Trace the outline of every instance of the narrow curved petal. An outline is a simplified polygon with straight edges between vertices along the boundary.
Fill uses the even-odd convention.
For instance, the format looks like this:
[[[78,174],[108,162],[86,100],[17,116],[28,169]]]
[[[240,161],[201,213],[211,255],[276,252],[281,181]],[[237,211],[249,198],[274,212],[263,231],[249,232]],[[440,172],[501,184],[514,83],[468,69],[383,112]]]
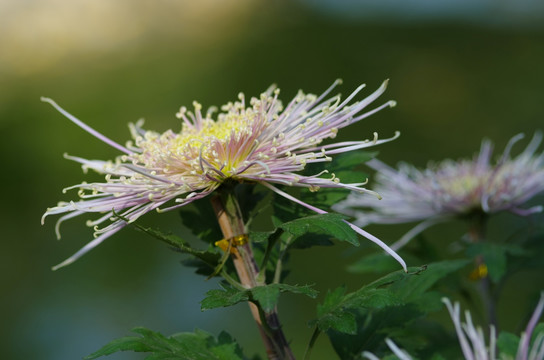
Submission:
[[[369,240],[373,242],[380,247],[387,253],[390,255],[401,264],[405,272],[407,272],[407,267],[405,261],[393,250],[385,243],[369,233],[349,222],[345,220],[342,220],[356,232]],[[282,191],[270,184],[266,183],[262,183],[262,185],[270,189],[276,193],[284,197],[309,209],[319,214],[326,214],[327,212],[321,209],[317,208],[302,201]]]

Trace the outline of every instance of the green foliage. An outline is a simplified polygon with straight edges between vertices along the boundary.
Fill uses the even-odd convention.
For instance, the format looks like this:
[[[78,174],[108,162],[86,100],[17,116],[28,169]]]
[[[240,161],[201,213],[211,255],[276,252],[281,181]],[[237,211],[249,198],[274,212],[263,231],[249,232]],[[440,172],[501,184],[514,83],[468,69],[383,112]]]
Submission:
[[[199,239],[210,244],[223,238],[222,234],[217,222],[215,214],[209,201],[195,201],[188,205],[181,208],[179,211],[183,225],[188,229]]]
[[[312,215],[294,220],[283,222],[276,218],[276,227],[273,231],[263,232],[250,232],[249,236],[251,241],[259,246],[254,247],[256,258],[260,261],[261,267],[269,271],[269,275],[274,276],[274,282],[280,282],[285,272],[282,268],[282,262],[288,258],[288,251],[291,249],[303,249],[315,246],[328,246],[333,244],[331,240],[335,239],[348,242],[356,246],[359,244],[356,233],[346,224],[342,215],[331,213],[326,214]]]
[[[330,329],[349,334],[355,334],[356,327],[355,318],[353,314],[348,315],[348,311],[357,310],[364,308],[373,309],[379,309],[388,306],[393,306],[400,305],[401,301],[394,293],[382,287],[389,285],[406,277],[411,276],[401,271],[397,271],[354,292],[345,294],[345,288],[341,287],[328,292],[322,305],[318,305],[317,312],[318,318],[312,322],[322,331],[326,331]]]
[[[328,294],[323,304],[318,307],[317,327],[326,331],[335,350],[341,359],[356,359],[364,351],[388,353],[384,347],[384,339],[395,334],[400,338],[406,339],[411,338],[409,350],[416,349],[421,343],[420,339],[414,338],[414,334],[408,331],[402,331],[411,323],[423,317],[427,312],[440,309],[440,295],[435,292],[429,292],[440,280],[468,264],[470,260],[455,260],[435,263],[419,268],[410,268],[408,274],[401,271],[390,273],[352,293],[345,294],[342,288],[334,290]],[[352,315],[348,316],[339,314],[348,310]]]
[[[274,196],[272,219],[273,229],[269,231],[249,231],[249,238],[261,270],[256,276],[262,285],[248,289],[235,281],[231,264],[227,261],[230,253],[220,251],[211,244],[222,237],[209,202],[197,202],[181,211],[183,223],[210,246],[208,250],[198,250],[191,247],[187,241],[176,236],[135,225],[140,230],[172,246],[179,251],[192,256],[184,264],[197,265],[199,273],[213,276],[219,274],[225,278],[221,288],[208,291],[201,303],[201,310],[232,306],[247,301],[256,304],[262,316],[273,313],[277,306],[281,293],[288,292],[316,298],[318,292],[308,285],[288,285],[281,282],[286,270],[282,268],[292,249],[304,249],[314,246],[332,245],[334,239],[359,246],[358,236],[347,224],[343,215],[328,213],[319,215],[282,197],[256,190],[253,184],[231,184],[220,191],[233,191],[248,225],[260,214],[262,199]],[[309,323],[316,327],[309,346],[310,350],[320,333],[327,333],[333,347],[341,359],[360,359],[363,350],[394,359],[384,341],[386,337],[391,337],[414,358],[443,359],[458,355],[458,349],[450,346],[457,340],[440,326],[426,319],[427,313],[443,309],[440,292],[436,285],[442,280],[471,263],[469,259],[433,262],[426,266],[410,268],[408,272],[394,271],[349,293],[343,286],[329,291],[317,308],[317,318]],[[115,352],[128,350],[153,353],[146,359],[160,359],[241,358],[241,351],[228,335],[222,333],[217,339],[203,332],[174,335],[168,338],[145,329],[135,329],[141,337],[128,337],[115,340],[88,358],[92,359]],[[468,245],[466,252],[471,258],[482,256],[488,268],[490,278],[497,284],[506,274],[510,260],[528,257],[530,252],[516,245],[477,243]],[[374,156],[368,153],[350,153],[337,157],[335,174],[344,182],[362,182],[362,174],[352,170]],[[398,267],[397,263],[388,255],[381,252],[368,255],[349,267],[349,271],[359,273],[384,273]],[[347,196],[347,191],[334,189],[322,189],[314,194],[303,188],[289,189],[303,201],[324,209]],[[501,352],[509,356],[517,351],[519,340],[515,335],[502,332],[497,342]],[[309,165],[308,171],[332,171],[332,163]],[[429,255],[429,249],[425,249],[428,258],[436,258],[436,253]],[[415,258],[405,257],[410,263],[418,263]],[[223,263],[232,271],[223,271]],[[217,352],[224,347],[229,349],[223,353]],[[183,352],[191,350],[196,353]]]
[[[426,266],[426,271],[414,273],[413,276],[404,277],[390,284],[392,290],[407,302],[412,302],[416,303],[430,288],[447,276],[461,269],[472,261],[465,259],[460,259],[458,260],[449,260],[432,263]]]
[[[322,332],[332,328],[344,333],[353,334],[356,329],[356,324],[354,315],[350,312],[344,310],[348,310],[343,306],[343,302],[345,293],[345,287],[340,287],[336,289],[328,292],[322,304],[317,306],[317,312],[318,318],[315,322],[317,326]]]
[[[501,359],[515,359],[518,351],[521,339],[516,335],[508,332],[502,331],[499,335],[497,339],[497,345]],[[539,335],[544,335],[544,323],[539,323],[534,329],[530,340],[528,352],[529,353],[535,341]]]
[[[342,220],[346,217],[339,214],[329,213],[325,214],[315,215],[302,218],[285,223],[279,226],[279,228],[293,236],[295,239],[307,234],[312,233],[323,235],[342,241],[348,242],[358,247],[359,243],[356,233]],[[322,242],[321,238],[317,236],[316,243],[318,244]],[[312,240],[306,238],[306,244]]]
[[[228,333],[223,332],[216,338],[210,334],[201,330],[197,330],[193,333],[180,333],[167,337],[157,332],[141,327],[131,330],[140,335],[120,338],[112,341],[97,351],[84,358],[87,360],[95,359],[121,351],[130,351],[152,353],[144,359],[151,360],[229,360],[243,359],[244,357],[239,346]]]
[[[185,241],[176,235],[170,234],[164,234],[158,230],[144,227],[136,223],[131,223],[131,225],[136,227],[139,230],[147,234],[172,246],[176,251],[193,256],[194,257],[184,264],[197,267],[197,273],[210,275],[215,274],[216,270],[221,263],[221,256],[215,249],[203,250],[198,250],[193,248]]]
[[[501,355],[506,358],[514,359],[516,356],[520,340],[519,336],[506,332],[501,332],[497,339],[497,346]]]
[[[265,242],[263,241],[275,242],[279,237],[285,233],[289,234],[288,246],[292,246],[296,248],[305,248],[316,245],[331,245],[330,239],[335,239],[348,242],[358,247],[359,243],[356,233],[344,222],[345,216],[333,213],[326,214],[312,215],[283,223],[278,222],[275,230],[267,232],[250,232],[250,238],[256,242]]]
[[[544,336],[544,322],[539,322],[535,327],[532,334],[531,341],[534,341],[540,335],[538,334],[543,334]]]
[[[364,163],[370,160],[376,156],[378,152],[357,151],[340,154],[333,157],[333,161],[315,164],[313,167],[308,167],[305,173],[313,175],[322,171],[327,170],[329,177],[333,175],[343,183],[363,183],[367,181],[369,175],[365,172],[360,170]],[[322,188],[314,193],[307,191],[301,191],[299,197],[301,200],[323,209],[330,209],[332,205],[346,198],[350,192],[342,189],[332,188]]]
[[[337,178],[339,178],[342,183],[361,183],[365,181],[368,176],[366,172],[362,171],[363,164],[377,156],[378,152],[374,151],[353,151],[340,154],[334,156],[332,162],[324,162],[311,164],[306,167],[305,174],[308,175],[313,175],[326,170],[332,176],[333,172]]]
[[[206,297],[201,301],[201,310],[207,310],[221,307],[225,307],[232,306],[240,302],[249,300],[249,293],[245,290],[239,290],[224,284],[220,284],[223,288],[222,290],[218,289],[214,289],[210,290],[206,293]]]
[[[332,162],[326,162],[309,164],[304,171],[304,175],[314,175],[326,171],[331,178],[333,173],[343,183],[364,183],[369,175],[358,170],[365,162],[375,157],[378,152],[355,151],[353,152],[344,153],[334,157]],[[326,210],[331,208],[331,206],[344,199],[349,195],[349,191],[343,189],[331,188],[322,188],[316,192],[312,192],[307,189],[286,189],[299,199],[307,203],[322,209]],[[295,205],[290,201],[274,193],[273,205],[274,217],[281,222],[285,222],[307,216],[313,214],[313,212],[299,205]],[[326,173],[321,176],[325,177]]]
[[[482,256],[487,268],[490,279],[495,283],[499,282],[507,272],[507,255],[517,256],[521,256],[525,257],[528,253],[523,249],[516,245],[510,244],[500,244],[489,242],[481,242],[479,243],[471,244],[467,249],[467,255],[473,257]]]
[[[247,222],[251,222],[254,217],[258,216],[259,212],[266,206],[261,205],[262,200],[266,198],[267,193],[263,191],[258,191],[258,187],[253,184],[237,184],[234,189],[235,195],[239,204],[243,217]]]
[[[273,195],[272,207],[273,213],[272,221],[274,225],[277,226],[285,222],[316,214],[314,212],[300,205],[296,204],[282,196],[275,193]],[[295,188],[285,189],[282,190],[287,191],[297,198],[302,199],[303,194],[311,192],[307,189]],[[309,204],[314,205],[312,201],[310,200]],[[279,189],[283,188],[282,186],[278,186]],[[317,193],[310,193],[314,195]]]
[[[300,286],[296,285],[280,284],[274,284],[258,286],[251,289],[238,289],[222,284],[223,289],[217,289],[211,290],[206,293],[206,298],[201,301],[201,309],[206,310],[221,307],[228,307],[244,301],[250,301],[256,304],[265,312],[269,312],[273,310],[277,304],[281,292],[288,292],[296,294],[302,294],[314,299],[317,295],[317,291],[309,285]]]
[[[521,251],[507,251],[507,270],[505,275],[509,275],[518,271],[535,270],[541,271],[544,267],[544,229],[539,229],[528,238],[521,242],[518,242],[519,246],[516,250],[523,250]]]

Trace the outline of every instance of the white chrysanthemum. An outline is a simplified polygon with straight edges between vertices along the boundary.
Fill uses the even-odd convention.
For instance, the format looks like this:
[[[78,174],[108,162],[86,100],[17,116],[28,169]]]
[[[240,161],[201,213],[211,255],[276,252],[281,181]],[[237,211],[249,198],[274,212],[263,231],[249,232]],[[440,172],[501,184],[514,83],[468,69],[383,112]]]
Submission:
[[[484,334],[481,328],[474,326],[471,315],[469,311],[465,311],[465,324],[461,319],[459,303],[452,304],[448,298],[441,299],[446,305],[452,319],[463,355],[466,360],[485,360],[512,359],[508,355],[497,352],[497,340],[495,328],[491,324],[488,343],[487,345]],[[544,309],[544,293],[542,293],[539,301],[524,332],[521,335],[515,360],[540,360],[544,359],[544,332],[537,333],[532,345],[531,338],[540,317]],[[401,360],[412,360],[413,358],[406,351],[401,349],[390,339],[386,339],[386,343],[392,352]],[[371,360],[380,360],[375,354],[365,351],[362,356]]]
[[[244,95],[239,94],[239,101],[225,105],[216,119],[212,119],[213,107],[203,116],[200,104],[194,102],[194,113],[182,107],[176,116],[183,121],[180,133],[169,130],[163,133],[143,130],[141,122],[130,126],[134,141],[122,146],[94,130],[67,112],[50,99],[43,98],[69,119],[93,135],[125,154],[112,161],[88,160],[71,156],[65,157],[83,164],[83,170],[91,169],[105,175],[106,182],[75,185],[66,189],[79,189],[80,201],[61,202],[43,215],[65,214],[57,221],[56,232],[60,238],[59,226],[63,221],[85,213],[103,213],[97,220],[87,222],[89,226],[94,226],[96,238],[75,254],[54,269],[67,265],[124,227],[128,223],[113,214],[117,213],[130,223],[151,210],[165,211],[175,209],[208,195],[229,179],[259,183],[287,198],[320,213],[326,213],[279,190],[273,184],[303,187],[315,192],[320,188],[340,188],[375,194],[363,187],[364,183],[343,183],[333,175],[320,174],[305,176],[299,173],[309,163],[331,161],[331,155],[364,148],[386,142],[396,138],[378,140],[376,132],[371,140],[332,143],[321,146],[323,140],[335,137],[339,129],[365,118],[386,107],[394,106],[394,102],[390,101],[370,111],[361,112],[385,91],[387,82],[363,100],[349,104],[365,85],[358,88],[343,102],[339,95],[324,99],[339,82],[337,81],[319,97],[301,92],[284,108],[278,98],[279,90],[271,89],[246,103]],[[401,258],[378,239],[353,225],[347,223],[356,231],[385,249],[405,267]]]
[[[479,154],[472,160],[446,160],[437,164],[430,164],[424,171],[407,164],[401,164],[398,169],[394,169],[375,159],[366,164],[377,171],[376,184],[373,189],[381,195],[384,199],[366,198],[354,193],[341,203],[334,206],[335,210],[356,217],[355,225],[364,226],[371,223],[388,224],[422,221],[391,247],[396,251],[419,233],[435,223],[477,212],[490,214],[502,211],[507,211],[523,216],[542,211],[541,205],[527,209],[521,207],[531,198],[544,191],[544,153],[534,154],[542,141],[542,134],[537,132],[525,150],[515,158],[510,158],[510,152],[513,145],[522,138],[522,134],[514,136],[509,142],[503,154],[496,164],[491,164],[492,146],[490,141],[484,140]]]
[[[465,311],[465,323],[461,322],[459,302],[453,305],[449,299],[444,298],[442,300],[446,305],[452,319],[464,357],[468,360],[493,360],[506,357],[499,355],[496,348],[496,332],[494,326],[490,325],[489,343],[487,346],[482,329],[473,325],[470,312]],[[544,294],[542,294],[539,302],[533,313],[525,330],[521,336],[516,357],[516,360],[542,360],[544,357],[544,333],[538,333],[531,348],[530,341],[534,330],[536,326],[544,308]]]

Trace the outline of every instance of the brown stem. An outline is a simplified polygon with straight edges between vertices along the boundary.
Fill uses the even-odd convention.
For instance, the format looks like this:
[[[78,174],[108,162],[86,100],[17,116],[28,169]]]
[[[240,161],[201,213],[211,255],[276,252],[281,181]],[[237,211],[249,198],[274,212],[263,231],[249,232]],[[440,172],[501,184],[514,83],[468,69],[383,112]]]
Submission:
[[[276,310],[274,310],[269,313],[262,313],[256,305],[250,302],[249,305],[251,312],[263,340],[269,360],[295,359],[287,341],[283,333]],[[231,239],[236,236],[246,234],[246,230],[238,204],[233,194],[227,190],[223,194],[214,196],[211,200],[218,222],[223,234],[224,239]],[[250,243],[231,247],[231,256],[241,284],[248,289],[265,284],[258,279],[259,269],[255,261]]]

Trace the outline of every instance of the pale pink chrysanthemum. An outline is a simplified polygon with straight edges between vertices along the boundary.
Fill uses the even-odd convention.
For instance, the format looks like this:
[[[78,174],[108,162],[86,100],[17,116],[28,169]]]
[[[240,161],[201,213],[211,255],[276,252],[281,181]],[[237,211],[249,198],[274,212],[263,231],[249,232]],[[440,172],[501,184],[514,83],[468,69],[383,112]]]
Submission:
[[[392,138],[379,141],[376,132],[372,140],[341,142],[320,145],[324,139],[334,139],[339,129],[365,118],[386,107],[396,105],[392,100],[367,112],[362,111],[385,91],[387,81],[376,91],[360,101],[349,104],[365,85],[359,87],[342,102],[339,95],[325,99],[339,82],[337,81],[319,97],[301,92],[284,108],[278,98],[279,90],[272,88],[247,103],[243,94],[239,94],[239,101],[224,105],[214,121],[213,117],[214,107],[202,115],[200,104],[194,102],[194,113],[182,107],[176,115],[183,122],[180,133],[169,130],[162,134],[142,129],[142,122],[129,125],[134,141],[123,146],[102,135],[67,112],[50,99],[42,98],[69,119],[90,133],[123,153],[114,161],[88,160],[71,156],[64,157],[81,163],[84,170],[91,169],[106,175],[103,183],[82,183],[66,189],[79,189],[80,201],[62,202],[46,211],[44,218],[49,215],[64,214],[57,222],[56,233],[60,237],[59,226],[63,221],[85,213],[103,213],[98,219],[88,222],[89,226],[95,226],[95,239],[54,269],[68,265],[127,225],[120,217],[132,222],[151,210],[164,211],[175,209],[207,196],[228,179],[258,183],[287,198],[319,213],[327,213],[301,201],[278,189],[274,184],[303,187],[315,192],[320,188],[339,188],[375,194],[363,187],[364,183],[342,183],[334,174],[306,176],[299,173],[309,163],[331,161],[331,155],[365,148],[396,139],[398,133]],[[393,256],[406,268],[403,260],[382,241],[352,224],[347,223],[357,232],[380,246]]]
[[[487,360],[508,359],[512,358],[507,354],[501,353],[497,350],[497,340],[496,331],[493,325],[490,326],[490,330],[487,342],[482,328],[474,325],[469,311],[465,311],[465,322],[461,322],[460,307],[459,303],[452,304],[448,298],[441,299],[445,304],[452,319],[463,355],[466,360]],[[539,301],[526,327],[525,331],[521,334],[515,359],[518,360],[540,360],[544,359],[544,332],[537,333],[532,344],[531,341],[532,336],[539,319],[544,309],[544,293],[542,293]],[[408,354],[405,350],[401,349],[390,339],[386,339],[386,343],[392,352],[401,360],[413,360],[412,356]],[[375,354],[365,351],[362,356],[371,360],[381,360]]]
[[[544,153],[535,154],[542,140],[542,134],[537,131],[523,152],[516,157],[510,158],[511,147],[524,136],[520,133],[511,139],[499,160],[495,164],[491,164],[492,144],[488,139],[483,141],[480,152],[473,160],[446,160],[436,164],[430,164],[425,170],[420,170],[408,164],[400,164],[396,170],[375,159],[366,163],[377,171],[376,184],[373,188],[384,199],[366,198],[354,193],[333,208],[337,211],[354,216],[356,225],[363,226],[373,223],[382,224],[404,223],[422,221],[390,247],[396,251],[419,233],[436,223],[468,215],[477,212],[488,214],[506,211],[523,216],[542,211],[542,206],[527,208],[521,207],[537,194],[544,192]]]
[[[508,358],[502,354],[499,354],[496,347],[497,341],[495,328],[491,324],[488,345],[486,342],[484,334],[481,328],[474,326],[471,317],[470,312],[465,311],[465,324],[461,320],[459,303],[452,304],[448,298],[441,299],[446,305],[452,319],[464,357],[468,360],[494,360],[500,358]],[[531,347],[531,339],[532,335],[544,308],[544,293],[542,293],[539,301],[529,321],[525,330],[521,335],[516,356],[516,360],[540,360],[544,359],[544,333],[537,333],[535,339]]]

